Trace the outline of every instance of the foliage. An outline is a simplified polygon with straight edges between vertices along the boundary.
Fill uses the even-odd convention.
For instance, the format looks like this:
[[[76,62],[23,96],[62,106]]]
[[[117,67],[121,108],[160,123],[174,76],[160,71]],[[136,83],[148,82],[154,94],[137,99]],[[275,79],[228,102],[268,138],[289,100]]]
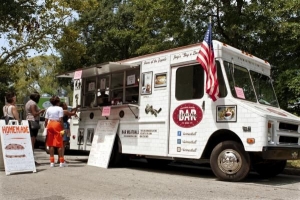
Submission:
[[[0,71],[2,66],[13,65],[15,60],[20,58],[27,54],[29,48],[33,48],[39,51],[49,47],[50,43],[54,45],[60,56],[61,62],[57,63],[57,72],[63,72],[107,61],[116,61],[202,41],[210,16],[213,26],[213,38],[234,46],[268,61],[272,64],[272,77],[274,81],[275,89],[282,108],[286,109],[289,103],[294,102],[300,98],[299,73],[300,45],[298,41],[300,33],[299,11],[300,5],[297,1],[273,0],[275,1],[249,0],[156,0],[84,0],[80,1],[74,0],[47,0],[40,8],[36,0],[22,1],[4,0],[6,6],[10,6],[13,12],[9,12],[1,6],[0,13],[3,17],[0,21],[0,30],[9,45],[1,50]],[[35,21],[39,22],[38,31],[25,31],[28,25],[36,24]],[[61,22],[66,22],[65,18],[71,15],[70,8],[76,13],[73,18],[64,24]],[[300,114],[300,110],[296,108],[292,112]],[[70,85],[71,81],[65,81],[61,84]],[[21,33],[18,25],[21,24],[24,29]]]
[[[76,2],[72,8],[76,9],[79,16],[79,20],[75,20],[64,30],[64,34],[56,45],[62,57],[62,68],[69,69],[74,69],[97,63],[120,60],[130,58],[136,56],[167,49],[181,45],[180,41],[184,32],[184,26],[181,17],[181,9],[182,5],[181,1],[174,0],[166,2],[161,0],[153,2],[149,0],[145,1],[139,1],[135,0],[129,1],[117,1],[104,0],[100,1],[92,1]],[[72,54],[72,61],[68,58]]]
[[[7,67],[15,68],[20,61],[28,64],[28,59],[34,52],[38,53],[45,52],[50,48],[52,43],[60,32],[60,28],[64,25],[65,20],[71,14],[64,1],[65,0],[38,0],[40,1],[32,0],[27,1],[19,0],[2,0],[2,4],[0,10],[1,17],[0,22],[0,37],[2,44],[0,51],[0,70],[5,70],[7,77],[1,80],[2,89],[6,90],[12,90],[12,87],[15,85],[13,80],[23,79],[24,74],[13,74],[13,70],[7,70]],[[0,91],[0,96],[4,95],[3,91]],[[38,70],[34,76],[38,76],[39,72]],[[27,90],[17,90],[17,92],[22,92]],[[0,103],[4,101],[1,97]],[[20,75],[21,76],[13,77],[16,75]]]
[[[0,66],[6,63],[11,64],[21,58],[26,58],[30,49],[33,49],[38,52],[47,51],[51,43],[56,37],[59,32],[60,27],[64,24],[65,19],[70,15],[70,11],[64,7],[64,1],[59,0],[39,1],[19,1],[5,0],[5,10],[2,6],[1,12],[5,15],[2,21],[1,19],[0,29],[2,37],[6,44],[1,48],[0,55],[1,55]],[[11,10],[12,8],[13,12],[6,12]]]
[[[204,26],[203,20],[211,15],[214,28],[214,39],[217,39],[257,56],[270,62],[272,66],[272,77],[274,81],[275,88],[281,107],[287,109],[288,103],[295,102],[300,99],[300,84],[299,73],[300,45],[297,41],[300,36],[300,31],[299,14],[300,4],[296,1],[286,1],[282,0],[266,1],[255,1],[237,0],[233,1],[221,0],[193,0],[188,3],[190,8],[188,16],[191,26],[199,30]],[[300,114],[300,109],[293,110],[296,114]]]
[[[185,39],[184,35],[186,31],[185,23],[183,18],[184,5],[182,1],[174,0],[166,1],[162,0],[158,0],[154,2],[150,0],[141,1],[133,0],[132,2],[135,9],[134,24],[137,29],[137,35],[135,35],[135,39],[137,47],[137,51],[136,52],[139,56],[147,53],[151,53],[172,48],[184,45],[190,41],[181,42]]]
[[[292,168],[298,168],[299,170],[300,166],[300,160],[288,160],[287,165],[287,167]]]
[[[26,60],[20,62],[15,65],[13,69],[12,69],[17,77],[24,77],[21,79],[15,80],[15,87],[18,92],[18,98],[24,101],[32,92],[36,91],[42,94],[46,93],[47,94],[57,94],[60,86],[56,79],[55,75],[57,74],[59,63],[59,58],[54,56],[36,56],[36,57]],[[66,88],[70,92],[72,88],[68,87]]]

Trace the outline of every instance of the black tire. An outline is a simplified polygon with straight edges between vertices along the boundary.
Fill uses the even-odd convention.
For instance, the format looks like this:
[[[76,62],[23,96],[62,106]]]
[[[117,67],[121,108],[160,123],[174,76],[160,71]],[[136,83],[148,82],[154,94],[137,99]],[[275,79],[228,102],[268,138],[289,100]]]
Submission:
[[[243,180],[248,174],[250,170],[250,158],[249,154],[245,151],[243,147],[240,143],[233,141],[224,141],[215,146],[211,154],[210,158],[210,162],[211,168],[216,177],[220,180],[225,181],[230,181],[234,182]]]
[[[281,173],[282,173],[286,166],[287,161],[285,160],[262,160],[264,159],[259,160],[255,159],[255,161],[253,161],[253,168],[258,174],[264,178],[269,178],[274,177]]]

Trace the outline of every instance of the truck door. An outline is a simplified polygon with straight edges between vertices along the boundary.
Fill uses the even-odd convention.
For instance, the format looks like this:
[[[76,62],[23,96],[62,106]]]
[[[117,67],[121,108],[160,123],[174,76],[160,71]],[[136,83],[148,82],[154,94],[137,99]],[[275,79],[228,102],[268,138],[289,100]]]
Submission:
[[[211,107],[211,105],[212,100],[207,97],[204,88],[204,69],[198,64],[191,64],[193,65],[179,66],[174,66],[171,70],[171,87],[170,110],[170,123],[169,146],[169,156],[173,155],[178,157],[183,156],[181,157],[199,158],[202,151],[200,138],[205,130],[204,122],[204,118],[212,118],[208,116],[204,116],[203,109],[205,103],[205,107]]]

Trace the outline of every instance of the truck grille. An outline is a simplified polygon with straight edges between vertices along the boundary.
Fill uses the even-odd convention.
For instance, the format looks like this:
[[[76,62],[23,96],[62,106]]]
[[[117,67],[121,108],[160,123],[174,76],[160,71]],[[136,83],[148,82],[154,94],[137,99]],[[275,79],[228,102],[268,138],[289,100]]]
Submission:
[[[298,144],[298,138],[296,137],[280,136],[279,139],[279,143],[282,144]]]
[[[275,135],[274,140],[275,138],[275,143],[283,145],[298,145],[298,144],[300,140],[300,133],[298,133],[298,125],[286,123],[284,122],[276,122],[279,123],[278,130],[275,131]]]
[[[293,131],[297,131],[298,129],[298,125],[290,124],[282,122],[280,122],[279,125],[279,129],[288,130]]]

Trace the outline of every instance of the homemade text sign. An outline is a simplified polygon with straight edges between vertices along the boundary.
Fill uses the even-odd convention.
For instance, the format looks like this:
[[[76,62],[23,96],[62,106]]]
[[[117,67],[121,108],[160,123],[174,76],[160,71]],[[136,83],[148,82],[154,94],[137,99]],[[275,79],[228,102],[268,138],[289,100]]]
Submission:
[[[115,139],[119,123],[119,120],[105,120],[101,121],[98,121],[98,122],[94,136],[87,164],[90,165],[104,168],[108,168],[108,165],[110,160],[111,154]]]
[[[20,125],[19,125],[17,120],[10,120],[8,124],[9,125],[5,125],[5,120],[0,120],[0,125],[1,143],[5,168],[6,175],[13,173],[31,171],[36,172],[36,170],[33,153],[32,148],[31,139],[29,130],[28,121],[24,119]]]

